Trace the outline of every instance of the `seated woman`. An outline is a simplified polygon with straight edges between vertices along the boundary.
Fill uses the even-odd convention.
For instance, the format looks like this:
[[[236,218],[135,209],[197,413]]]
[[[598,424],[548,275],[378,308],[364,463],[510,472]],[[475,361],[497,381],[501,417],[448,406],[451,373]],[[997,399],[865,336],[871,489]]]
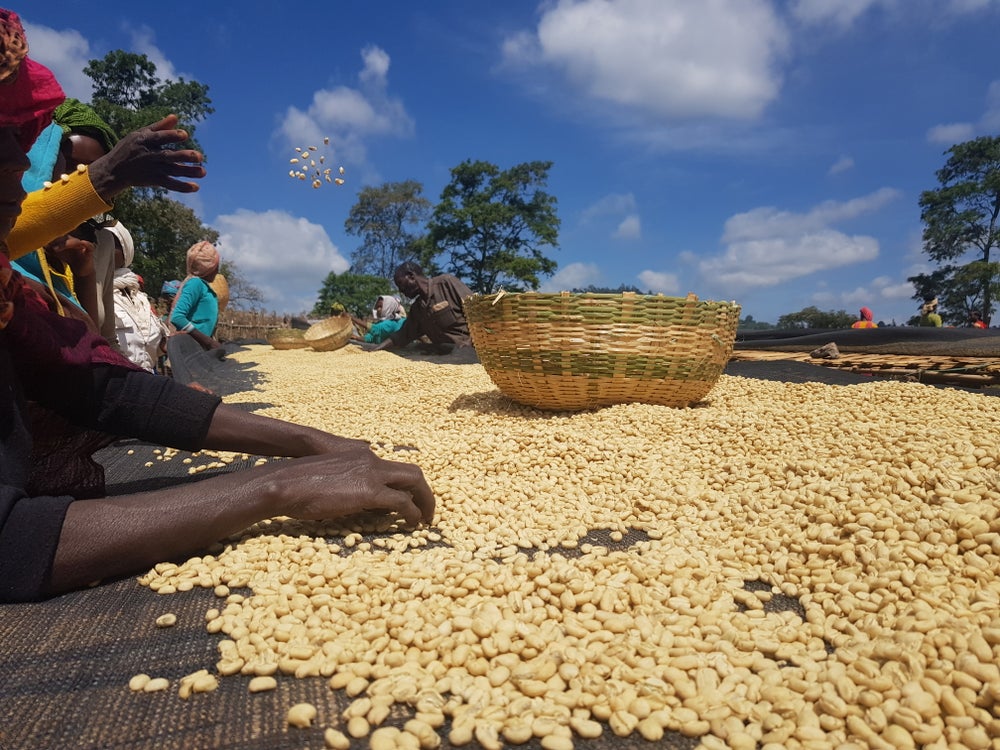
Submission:
[[[83,322],[53,314],[45,303],[10,266],[9,256],[37,248],[93,215],[95,202],[104,205],[128,186],[151,186],[193,193],[198,187],[189,180],[204,176],[200,153],[164,148],[188,139],[173,115],[124,137],[110,154],[71,176],[55,193],[60,199],[27,204],[20,180],[28,164],[27,151],[64,95],[49,70],[28,59],[23,28],[16,13],[0,8],[0,342],[0,550],[0,601],[26,601],[80,588],[105,578],[135,573],[161,561],[192,554],[263,519],[286,516],[309,520],[332,519],[369,509],[394,512],[409,526],[432,520],[435,499],[418,466],[378,458],[364,442],[257,415],[221,403],[219,399],[142,370],[113,350],[106,340],[88,331]],[[212,449],[300,458],[189,484],[133,495],[76,500],[71,494],[40,495],[29,492],[33,438],[25,398],[35,400],[74,425],[112,435],[134,437],[186,450]],[[10,240],[15,222],[25,225],[12,247]]]
[[[208,241],[201,241],[191,246],[186,253],[187,274],[175,298],[170,316],[170,322],[179,333],[188,334],[193,338],[206,350],[221,348],[221,344],[213,336],[218,322],[219,304],[215,290],[211,284],[218,273],[221,258],[216,248]]]
[[[156,313],[147,295],[142,291],[139,278],[130,268],[134,255],[134,243],[130,233],[120,222],[109,228],[116,241],[114,278],[114,309],[118,348],[129,360],[150,372],[156,372],[159,359],[164,350],[167,334],[167,329]]]
[[[375,321],[368,329],[364,336],[364,342],[379,344],[402,327],[406,317],[401,304],[395,297],[388,295],[382,295],[377,298],[373,312]]]

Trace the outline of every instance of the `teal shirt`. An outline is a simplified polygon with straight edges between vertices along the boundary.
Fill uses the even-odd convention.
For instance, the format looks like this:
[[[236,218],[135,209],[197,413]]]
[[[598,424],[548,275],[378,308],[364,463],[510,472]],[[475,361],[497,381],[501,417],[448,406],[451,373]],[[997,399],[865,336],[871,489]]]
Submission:
[[[183,284],[182,288],[170,317],[170,321],[180,332],[193,328],[210,337],[214,334],[218,319],[218,300],[214,291],[207,282],[198,277],[192,277]]]
[[[401,328],[406,319],[393,320],[387,319],[374,323],[368,330],[364,337],[364,341],[368,343],[380,343]]]

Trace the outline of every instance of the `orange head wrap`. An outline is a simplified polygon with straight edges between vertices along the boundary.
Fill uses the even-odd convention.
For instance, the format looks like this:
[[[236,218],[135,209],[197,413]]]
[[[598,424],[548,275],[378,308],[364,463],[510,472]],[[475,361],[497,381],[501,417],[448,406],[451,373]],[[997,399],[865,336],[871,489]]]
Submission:
[[[201,241],[191,246],[187,252],[187,275],[205,278],[218,270],[220,262],[220,256],[216,248],[209,241]]]

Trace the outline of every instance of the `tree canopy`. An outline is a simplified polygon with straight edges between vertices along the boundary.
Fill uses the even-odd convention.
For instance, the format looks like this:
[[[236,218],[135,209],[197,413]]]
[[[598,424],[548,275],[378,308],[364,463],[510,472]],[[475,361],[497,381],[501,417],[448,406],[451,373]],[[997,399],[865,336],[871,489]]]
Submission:
[[[804,328],[811,329],[834,329],[849,328],[857,318],[843,310],[833,311],[822,311],[814,306],[809,306],[799,311],[780,316],[777,322],[777,328],[784,329]]]
[[[451,181],[444,189],[430,221],[425,241],[419,244],[419,256],[426,266],[440,254],[447,254],[446,268],[465,281],[475,293],[489,293],[502,286],[511,291],[538,288],[539,277],[553,274],[558,264],[541,253],[545,246],[556,247],[560,222],[556,212],[556,198],[543,191],[552,162],[537,161],[519,164],[504,171],[489,162],[467,160],[451,170]]]
[[[922,274],[909,278],[916,288],[915,300],[936,296],[939,300],[939,310],[945,323],[964,325],[972,310],[980,310],[985,320],[990,320],[1000,288],[1000,264],[990,257],[1000,241],[1000,137],[985,136],[953,146],[945,152],[950,157],[936,174],[940,187],[922,193],[919,201],[923,230],[923,251],[940,267],[929,274]]]
[[[145,55],[116,50],[99,60],[90,60],[84,71],[93,81],[93,98],[90,106],[120,135],[155,122],[172,113],[179,115],[181,125],[192,137],[179,147],[201,149],[193,137],[195,125],[213,112],[207,86],[195,81],[160,80],[154,63]],[[158,188],[132,188],[116,197],[113,213],[130,231],[135,241],[136,254],[131,268],[143,277],[147,288],[154,295],[158,294],[164,281],[183,278],[186,272],[186,251],[194,243],[204,239],[216,243],[220,237],[217,231],[203,224],[192,209],[168,196],[168,191]],[[262,293],[242,278],[235,259],[227,258],[222,270],[230,286],[230,303],[235,307],[252,306],[262,302]]]
[[[391,278],[395,270],[402,262],[418,258],[416,244],[431,210],[431,202],[421,195],[423,187],[418,181],[409,180],[402,182],[391,182],[375,187],[363,187],[345,222],[345,232],[361,238],[361,245],[351,253],[352,264],[351,272]]]
[[[310,314],[315,317],[326,317],[345,311],[354,316],[362,318],[368,316],[378,295],[392,294],[392,285],[388,279],[380,276],[350,273],[337,274],[331,271],[326,278],[318,293],[319,298]]]

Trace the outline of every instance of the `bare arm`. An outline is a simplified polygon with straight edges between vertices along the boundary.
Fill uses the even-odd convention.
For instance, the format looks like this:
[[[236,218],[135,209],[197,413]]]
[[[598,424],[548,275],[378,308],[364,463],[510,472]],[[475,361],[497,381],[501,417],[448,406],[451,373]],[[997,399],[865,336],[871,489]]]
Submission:
[[[370,452],[370,444],[364,441],[346,438],[305,426],[248,412],[222,402],[215,411],[203,447],[210,450],[223,450],[268,456],[300,457],[327,453],[334,454],[349,450]]]
[[[105,578],[138,572],[158,562],[197,553],[218,540],[265,519],[281,515],[310,520],[334,519],[367,510],[384,510],[397,514],[409,527],[433,520],[435,499],[418,466],[379,459],[366,446],[362,449],[347,445],[339,452],[287,461],[154,492],[119,497],[76,501],[69,506],[57,547],[48,594],[59,594]]]

